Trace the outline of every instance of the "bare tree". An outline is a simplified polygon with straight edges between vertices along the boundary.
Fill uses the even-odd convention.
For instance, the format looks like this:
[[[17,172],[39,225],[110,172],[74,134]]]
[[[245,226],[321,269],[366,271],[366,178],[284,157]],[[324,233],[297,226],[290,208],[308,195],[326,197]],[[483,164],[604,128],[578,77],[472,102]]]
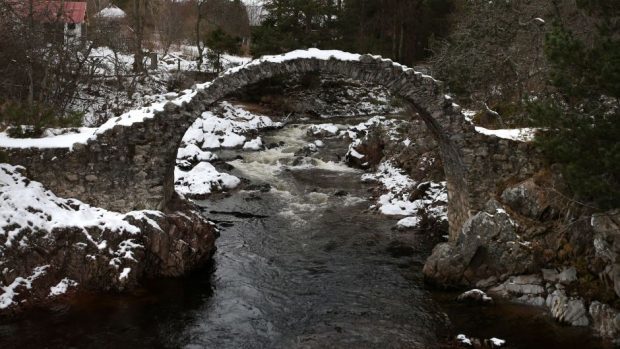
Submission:
[[[434,55],[431,60],[434,74],[445,81],[458,96],[468,96],[467,100],[460,101],[477,109],[486,110],[490,108],[495,109],[505,116],[517,111],[518,106],[531,91],[540,91],[545,85],[547,67],[543,51],[543,42],[547,26],[542,18],[550,18],[552,9],[550,2],[542,0],[518,0],[507,2],[476,1],[460,1],[457,10],[456,26],[451,36],[433,47]],[[500,120],[493,120],[492,116],[489,121],[497,124]]]
[[[204,51],[205,47],[202,40],[202,33],[201,28],[202,22],[204,18],[203,13],[203,8],[206,4],[206,0],[195,0],[196,9],[196,13],[197,17],[196,16],[195,31],[195,39],[197,51],[198,52],[197,67],[198,71],[201,71],[202,65],[204,61]]]
[[[58,8],[29,0],[25,2],[0,2],[0,77],[0,97],[18,104],[25,104],[29,110],[45,110],[45,115],[56,115],[61,119],[68,111],[68,106],[75,97],[79,87],[88,77],[89,55],[94,45],[84,40],[68,40],[64,35],[64,25],[67,20],[63,5]],[[33,124],[39,123],[40,113],[22,113]]]
[[[161,3],[164,0],[131,0],[131,26],[134,36],[134,43],[133,47],[134,55],[134,71],[140,73],[146,72],[144,65],[144,57],[145,59],[144,47],[147,37],[149,37],[149,33],[147,33],[147,28],[153,27],[153,22],[156,17],[156,13],[159,8]]]
[[[256,26],[260,25],[263,18],[265,14],[265,12],[262,0],[246,0],[245,5],[247,10],[250,26]]]
[[[165,54],[170,48],[173,44],[181,41],[183,37],[183,19],[179,2],[172,0],[160,0],[160,1],[156,10],[156,18],[155,25],[156,25],[160,43]]]

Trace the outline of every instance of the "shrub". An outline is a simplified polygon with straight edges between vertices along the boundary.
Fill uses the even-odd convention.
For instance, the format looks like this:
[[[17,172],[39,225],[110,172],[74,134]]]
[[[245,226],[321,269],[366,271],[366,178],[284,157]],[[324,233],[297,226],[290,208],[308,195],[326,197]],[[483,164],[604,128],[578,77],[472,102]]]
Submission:
[[[0,124],[12,125],[7,132],[10,136],[18,138],[31,137],[39,137],[46,128],[56,127],[56,128],[81,126],[83,117],[83,114],[78,112],[70,112],[64,115],[60,115],[52,108],[43,105],[35,104],[30,106],[15,102],[7,102],[0,110]]]

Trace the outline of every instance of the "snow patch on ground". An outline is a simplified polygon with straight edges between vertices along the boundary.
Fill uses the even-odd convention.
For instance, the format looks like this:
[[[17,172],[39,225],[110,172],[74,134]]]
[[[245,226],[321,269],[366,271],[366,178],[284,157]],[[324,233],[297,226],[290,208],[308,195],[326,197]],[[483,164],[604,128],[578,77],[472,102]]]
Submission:
[[[71,149],[75,143],[86,143],[90,137],[94,135],[96,128],[88,128],[84,127],[77,129],[77,132],[73,132],[60,135],[56,135],[40,138],[12,138],[8,136],[6,132],[0,132],[0,147],[3,148],[41,148],[39,149],[48,148],[66,148]]]
[[[529,142],[533,140],[535,136],[537,129],[535,128],[506,129],[501,129],[493,130],[478,126],[474,129],[479,133],[484,134],[490,136],[494,136],[500,138],[524,142]]]
[[[84,144],[117,125],[129,126],[154,117],[155,112],[162,111],[166,103],[171,102],[177,105],[191,101],[199,91],[208,87],[210,83],[198,84],[196,88],[177,92],[168,92],[166,87],[169,80],[176,74],[179,67],[184,71],[197,71],[197,66],[194,58],[198,56],[196,49],[188,46],[182,46],[164,56],[160,54],[157,69],[150,71],[144,81],[138,80],[132,82],[132,94],[128,95],[127,90],[116,87],[120,76],[132,75],[134,56],[113,51],[107,47],[98,47],[93,49],[88,59],[94,66],[94,79],[104,82],[79,89],[79,95],[70,107],[73,111],[84,112],[84,121],[86,125],[98,125],[104,122],[99,128],[81,128],[78,133],[35,139],[13,139],[4,133],[0,133],[0,147],[13,148],[71,148],[76,143]],[[250,62],[249,58],[224,55],[222,58],[226,69]]]
[[[397,222],[397,227],[400,228],[417,228],[421,221],[420,217],[416,216],[411,216],[413,217],[408,217],[404,218]]]

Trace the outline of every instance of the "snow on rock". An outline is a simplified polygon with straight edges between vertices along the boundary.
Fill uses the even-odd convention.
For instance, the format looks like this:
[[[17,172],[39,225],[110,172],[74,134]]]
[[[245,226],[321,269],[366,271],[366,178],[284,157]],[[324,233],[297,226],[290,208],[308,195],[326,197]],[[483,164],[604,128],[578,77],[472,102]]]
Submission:
[[[269,117],[261,115],[254,114],[240,107],[227,102],[223,102],[219,104],[217,113],[210,111],[204,112],[201,117],[196,120],[183,137],[182,142],[183,145],[193,144],[204,149],[234,148],[243,146],[246,142],[246,134],[255,131],[266,128],[279,127],[283,125],[281,123],[272,121]]]
[[[495,337],[488,339],[481,340],[480,338],[474,338],[468,337],[464,334],[460,334],[456,336],[456,341],[461,347],[478,348],[501,348],[506,345],[506,341]]]
[[[0,164],[0,312],[11,311],[26,302],[32,304],[63,293],[70,287],[77,287],[75,280],[94,289],[111,290],[120,290],[135,286],[139,279],[147,275],[179,275],[201,263],[212,253],[215,230],[189,203],[182,211],[166,215],[157,211],[138,211],[122,214],[90,206],[78,200],[59,198],[40,184],[25,177],[21,172],[23,167]],[[156,263],[144,262],[153,257],[162,260],[165,270]],[[185,229],[183,236],[179,236],[178,229]],[[125,270],[130,267],[133,271],[130,276]],[[119,273],[128,279],[118,280]],[[169,246],[162,250],[160,246]]]
[[[245,143],[243,147],[243,149],[248,150],[253,150],[257,151],[261,149],[263,145],[263,143],[261,137],[258,137],[254,139]]]
[[[281,127],[281,123],[272,121],[269,117],[252,113],[240,107],[227,102],[222,102],[212,111],[204,112],[201,117],[196,120],[185,134],[182,140],[182,146],[177,153],[177,165],[184,169],[177,167],[175,171],[175,184],[177,192],[185,195],[202,196],[218,191],[234,189],[241,182],[237,177],[224,173],[218,172],[213,165],[205,162],[216,160],[217,156],[209,151],[203,149],[214,150],[224,148],[236,148],[241,147],[246,150],[259,150],[263,147],[262,138],[258,137],[248,140],[247,135],[266,128]],[[183,171],[191,167],[193,162],[200,162],[188,171]]]
[[[50,288],[49,298],[50,297],[54,297],[60,295],[65,294],[69,288],[70,287],[74,287],[78,285],[79,284],[75,281],[68,278],[63,278],[57,285]]]
[[[241,183],[240,179],[234,176],[224,173],[218,172],[213,165],[207,162],[199,162],[194,168],[189,171],[183,171],[177,168],[175,171],[175,187],[178,192],[185,195],[206,195],[218,190],[228,190],[233,189]]]
[[[212,161],[218,159],[217,155],[214,154],[208,151],[201,150],[197,145],[191,143],[183,147],[179,148],[177,155],[177,160],[199,161],[197,162],[204,161]]]
[[[397,227],[403,229],[412,228],[416,228],[421,222],[421,221],[420,217],[416,216],[411,216],[413,217],[408,217],[404,218],[397,222]]]
[[[472,342],[467,336],[463,334],[458,334],[456,338],[459,343],[464,345],[471,346],[472,346]]]
[[[357,151],[356,148],[357,147],[361,145],[361,139],[357,139],[349,145],[349,149],[345,155],[346,158],[351,157],[362,160],[365,156]]]
[[[223,148],[235,148],[244,145],[246,141],[246,137],[235,133],[229,133],[221,140],[220,141],[220,146]]]
[[[223,74],[232,74],[252,66],[259,65],[265,62],[277,63],[281,63],[292,60],[301,59],[310,59],[327,60],[334,59],[342,61],[360,61],[363,55],[336,50],[322,50],[315,48],[311,48],[306,50],[297,50],[280,55],[264,56],[243,65],[229,69]],[[383,58],[379,56],[371,56],[376,59],[380,59],[384,62],[390,63],[395,67],[401,68],[404,71],[409,71],[413,69],[400,64],[392,61],[392,60]],[[415,73],[427,78],[435,80],[431,77],[417,72]]]
[[[503,347],[506,343],[506,341],[505,340],[494,337],[490,339],[490,340],[494,347],[499,348]]]
[[[325,124],[321,124],[311,125],[308,131],[311,135],[320,137],[324,137],[335,136],[339,131],[339,127],[333,124],[327,123]]]
[[[22,234],[22,228],[35,228],[41,231],[51,232],[54,228],[75,227],[80,228],[97,227],[101,229],[108,229],[114,231],[122,231],[134,234],[140,232],[139,228],[126,221],[126,215],[97,208],[73,199],[66,199],[57,197],[39,183],[31,181],[18,172],[23,168],[0,163],[0,201],[2,205],[0,212],[0,244],[9,247],[15,244],[26,243],[28,236]],[[101,246],[102,241],[95,241],[84,229],[84,233],[93,244]]]
[[[9,307],[14,304],[14,298],[19,294],[18,289],[20,288],[31,289],[33,281],[46,273],[46,269],[49,268],[49,265],[34,267],[31,275],[25,278],[23,277],[19,277],[15,278],[11,284],[5,286],[1,281],[0,284],[0,289],[2,292],[0,295],[0,309],[5,309]]]
[[[159,101],[148,106],[132,110],[123,114],[122,116],[112,118],[98,128],[95,133],[91,138],[94,139],[100,134],[104,133],[119,125],[128,127],[133,125],[133,124],[142,122],[147,119],[152,119],[156,112],[160,112],[164,110],[164,107],[167,103],[167,101]],[[175,104],[179,105],[192,99],[196,95],[197,91],[192,91],[187,94],[183,94],[179,97],[170,101]]]
[[[479,289],[473,289],[463,293],[457,297],[457,301],[462,302],[468,302],[481,303],[486,304],[493,303],[493,299],[486,294],[486,293]]]
[[[430,182],[426,182],[418,184],[405,174],[398,168],[390,162],[383,162],[379,167],[376,173],[363,175],[361,180],[368,181],[379,181],[388,192],[379,197],[378,202],[380,212],[386,215],[394,215],[413,216],[418,214],[422,210],[431,218],[441,221],[447,221],[447,191],[445,182],[438,183]],[[423,195],[416,199],[411,199],[411,192],[415,189],[423,191]]]
[[[490,136],[517,141],[526,142],[532,141],[534,139],[537,128],[504,129],[492,130],[477,126],[475,129],[478,133],[484,134]]]
[[[121,272],[119,276],[119,280],[123,280],[128,278],[130,271],[131,273],[131,268],[127,267],[125,268],[124,268],[122,272]]]
[[[43,241],[47,244],[55,241],[54,232],[60,229],[70,229],[82,236],[74,246],[64,247],[68,251],[72,248],[95,251],[101,254],[117,257],[119,266],[123,261],[135,262],[134,250],[144,247],[129,240],[118,245],[110,244],[101,232],[107,231],[118,236],[135,236],[141,231],[139,227],[129,222],[133,220],[147,220],[151,217],[161,215],[161,212],[147,211],[133,212],[122,214],[94,207],[74,199],[59,198],[39,183],[28,179],[19,172],[24,168],[0,163],[0,265],[6,264],[9,258],[15,258]],[[30,277],[17,277],[10,285],[3,285],[0,281],[0,288],[3,292],[0,296],[0,309],[10,306],[18,288],[23,287],[30,289],[34,280],[43,274],[48,266],[33,269]],[[68,280],[50,288],[50,296],[56,295],[66,286],[77,286]]]
[[[462,114],[468,122],[472,123],[473,122],[473,118],[476,116],[477,112],[473,110],[465,109],[464,108],[461,112]]]

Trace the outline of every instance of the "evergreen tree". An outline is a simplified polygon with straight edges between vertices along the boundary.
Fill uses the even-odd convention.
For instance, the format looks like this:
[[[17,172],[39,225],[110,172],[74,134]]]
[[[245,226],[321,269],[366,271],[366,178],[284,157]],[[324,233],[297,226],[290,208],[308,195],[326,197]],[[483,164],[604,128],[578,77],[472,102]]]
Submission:
[[[578,0],[578,7],[594,20],[596,30],[577,35],[569,30],[558,19],[546,39],[545,50],[551,66],[551,83],[557,89],[553,95],[531,106],[532,114],[536,122],[547,130],[537,137],[537,141],[551,161],[561,165],[566,181],[579,199],[597,204],[601,208],[620,207],[620,39],[618,35],[620,27],[620,2],[613,0]]]
[[[334,19],[336,8],[331,1],[323,0],[269,0],[265,4],[266,17],[262,25],[253,32],[254,44],[253,51],[255,55],[271,54],[287,52],[292,50],[312,47],[325,48],[329,47],[334,38]]]
[[[207,54],[207,57],[211,63],[216,73],[219,74],[223,67],[221,60],[222,53],[238,53],[240,38],[236,38],[224,32],[221,28],[218,28],[209,32],[205,40],[205,43],[209,50]]]
[[[340,49],[348,51],[378,54],[412,66],[415,62],[426,57],[429,53],[427,49],[431,37],[444,35],[448,32],[447,16],[452,9],[453,0],[270,0],[265,5],[267,16],[261,26],[253,31],[254,55],[281,53],[296,49],[314,47],[326,49]]]

